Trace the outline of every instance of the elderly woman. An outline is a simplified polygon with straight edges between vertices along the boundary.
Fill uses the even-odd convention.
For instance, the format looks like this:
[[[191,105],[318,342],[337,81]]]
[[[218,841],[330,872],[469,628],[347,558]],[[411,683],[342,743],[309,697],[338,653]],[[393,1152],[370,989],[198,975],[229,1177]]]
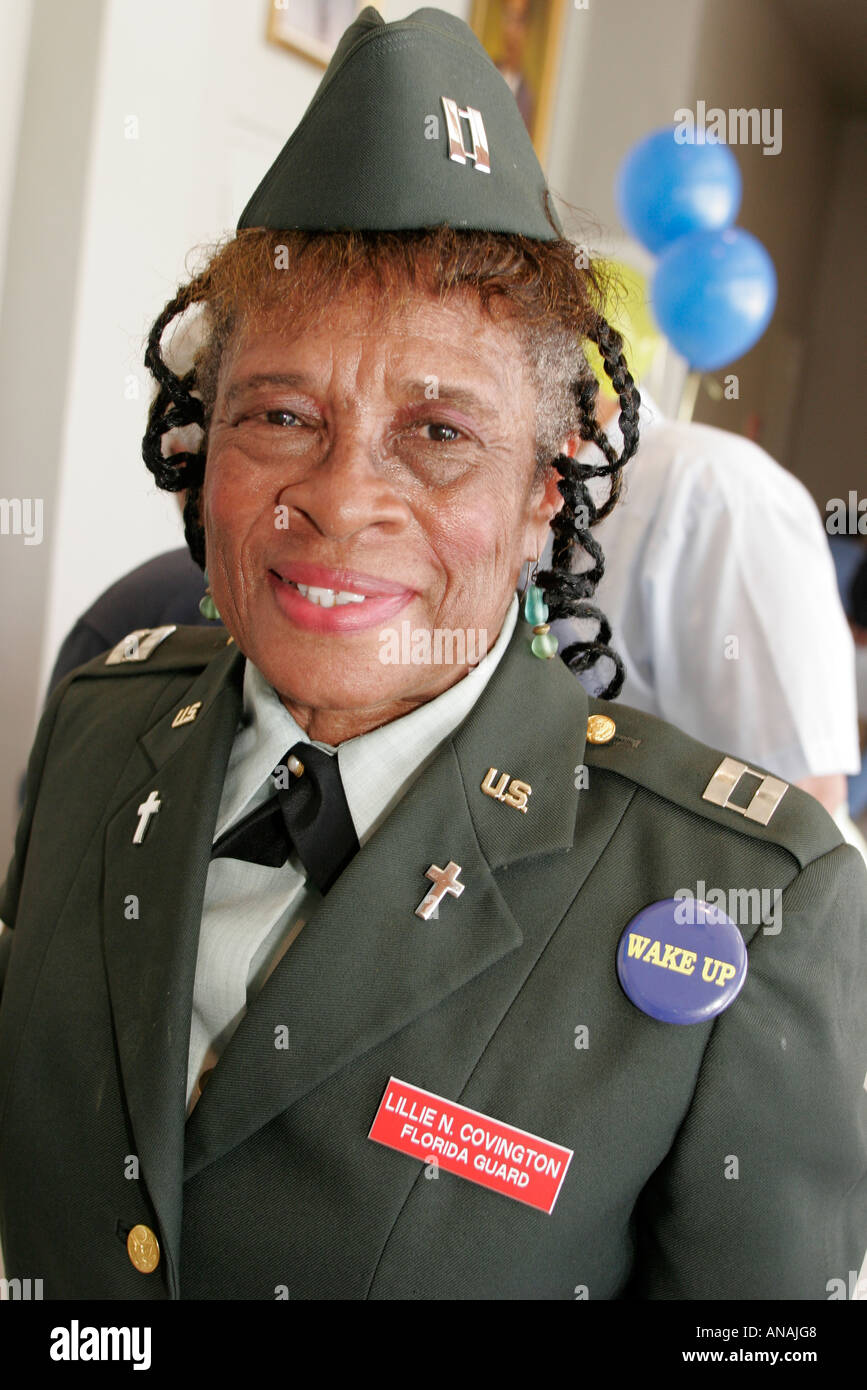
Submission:
[[[464,25],[432,9],[390,26],[369,8],[347,32],[305,118],[246,210],[241,229],[159,315],[146,356],[159,384],[144,451],[161,487],[187,489],[186,534],[223,627],[138,632],[63,682],[38,729],[14,859],[0,901],[9,960],[0,1026],[2,1236],[10,1277],[41,1276],[46,1296],[131,1299],[824,1298],[864,1254],[862,1075],[865,871],[816,802],[643,714],[588,697],[575,673],[599,661],[610,698],[620,682],[604,621],[587,603],[603,563],[588,526],[617,500],[621,465],[635,448],[637,397],[617,339],[598,312],[597,284],[544,206],[544,181],[507,87]],[[596,341],[621,402],[622,456],[600,434],[582,341]],[[179,380],[161,355],[166,327],[199,305],[206,335],[193,372]],[[585,615],[588,638],[556,659],[546,617]],[[202,451],[164,456],[162,435],[198,420]],[[516,589],[553,529],[553,569],[532,575],[520,619]],[[762,913],[734,926],[731,893],[754,893]],[[594,471],[572,457],[591,438],[604,455]],[[609,479],[609,502],[593,506],[589,473]]]

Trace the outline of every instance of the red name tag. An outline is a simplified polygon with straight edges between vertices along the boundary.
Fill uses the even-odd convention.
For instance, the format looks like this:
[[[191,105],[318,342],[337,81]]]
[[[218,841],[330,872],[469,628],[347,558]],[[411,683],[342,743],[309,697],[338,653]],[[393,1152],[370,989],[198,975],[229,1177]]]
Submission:
[[[391,1077],[368,1137],[382,1144],[428,1163],[435,1161],[440,1168],[550,1214],[555,1203],[574,1152],[397,1079]]]

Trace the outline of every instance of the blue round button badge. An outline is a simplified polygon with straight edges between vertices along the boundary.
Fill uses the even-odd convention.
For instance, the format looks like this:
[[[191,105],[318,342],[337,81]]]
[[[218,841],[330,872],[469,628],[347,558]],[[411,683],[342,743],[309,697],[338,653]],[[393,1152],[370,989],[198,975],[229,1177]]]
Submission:
[[[727,1009],[741,990],[747,974],[747,950],[737,925],[718,907],[696,899],[670,900],[655,902],[634,917],[623,932],[617,952],[617,974],[624,992],[639,1009],[662,1022],[689,1024],[707,1021]]]

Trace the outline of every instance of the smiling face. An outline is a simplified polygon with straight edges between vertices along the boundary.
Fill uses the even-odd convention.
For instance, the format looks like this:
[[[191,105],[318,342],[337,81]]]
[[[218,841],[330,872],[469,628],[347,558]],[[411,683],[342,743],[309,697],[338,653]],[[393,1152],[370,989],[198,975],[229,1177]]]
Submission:
[[[224,352],[210,427],[202,502],[210,586],[221,617],[243,653],[260,669],[310,737],[334,744],[391,720],[433,697],[466,673],[467,664],[402,664],[385,661],[387,634],[408,622],[411,633],[440,629],[476,631],[476,648],[494,645],[524,560],[541,552],[550,519],[562,502],[553,469],[540,481],[535,466],[535,389],[519,338],[499,306],[490,317],[471,291],[454,292],[442,303],[420,288],[396,308],[384,306],[364,283],[332,302],[319,322],[293,333],[268,322],[250,325]]]

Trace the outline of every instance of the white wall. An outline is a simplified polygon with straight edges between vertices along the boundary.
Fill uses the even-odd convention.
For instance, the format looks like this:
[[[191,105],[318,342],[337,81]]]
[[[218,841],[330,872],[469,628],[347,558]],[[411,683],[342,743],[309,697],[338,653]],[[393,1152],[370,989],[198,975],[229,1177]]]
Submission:
[[[52,542],[57,533],[54,501],[61,471],[70,364],[78,304],[77,272],[82,252],[83,190],[90,150],[93,81],[99,63],[103,0],[79,0],[75,7],[33,0],[32,33],[20,106],[20,139],[6,224],[6,257],[0,329],[0,496],[43,503],[44,540],[31,546],[21,534],[0,534],[0,650],[4,655],[4,678],[0,685],[0,845],[6,854],[17,813],[17,786],[32,732],[39,694],[38,678],[48,594]]]
[[[32,6],[29,0],[0,0],[0,208],[7,208],[11,202],[16,169],[22,104],[32,17]],[[0,216],[0,283],[2,283],[9,220]]]

